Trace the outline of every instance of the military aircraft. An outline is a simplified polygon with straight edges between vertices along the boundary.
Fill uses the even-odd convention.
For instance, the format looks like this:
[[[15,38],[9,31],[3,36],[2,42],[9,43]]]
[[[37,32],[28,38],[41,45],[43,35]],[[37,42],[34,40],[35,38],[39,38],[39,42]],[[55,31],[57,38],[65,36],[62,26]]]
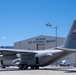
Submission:
[[[7,66],[12,66],[10,65],[14,66],[18,66],[19,68],[19,69],[23,70],[24,69],[28,69],[28,67],[31,67],[31,69],[39,69],[39,67],[41,67],[46,66],[55,62],[61,58],[74,52],[76,52],[76,20],[74,20],[74,21],[67,37],[64,43],[61,47],[52,48],[52,49],[43,50],[39,51],[41,50],[37,51],[39,50],[35,51],[37,50],[31,51],[33,50],[27,50],[13,49],[1,49],[0,47],[0,58],[1,62],[0,60],[2,68],[5,68]]]

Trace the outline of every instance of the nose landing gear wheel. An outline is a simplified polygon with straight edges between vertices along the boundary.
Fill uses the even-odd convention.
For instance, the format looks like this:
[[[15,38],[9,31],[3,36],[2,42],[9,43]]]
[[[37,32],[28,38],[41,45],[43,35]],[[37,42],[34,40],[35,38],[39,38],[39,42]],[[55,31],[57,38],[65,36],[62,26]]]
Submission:
[[[5,65],[1,65],[1,66],[3,69],[7,67],[3,66]]]

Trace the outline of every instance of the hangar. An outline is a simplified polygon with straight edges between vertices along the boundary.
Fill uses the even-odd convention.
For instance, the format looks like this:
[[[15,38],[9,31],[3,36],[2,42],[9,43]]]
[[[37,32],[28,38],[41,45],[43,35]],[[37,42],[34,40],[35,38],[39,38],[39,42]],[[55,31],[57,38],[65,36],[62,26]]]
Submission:
[[[56,47],[56,37],[52,36],[49,36],[41,35],[39,36],[38,36],[28,39],[20,41],[14,43],[14,48],[16,49],[20,49],[33,50],[43,50],[51,48]],[[61,59],[54,63],[54,64],[58,65],[56,64],[60,64],[60,61],[65,59],[66,60],[70,60],[72,66],[73,65],[76,63],[76,53],[73,53]],[[57,46],[59,46],[63,45],[63,44],[65,40],[65,38],[59,37],[57,37]]]
[[[56,38],[52,36],[46,36],[42,35],[40,36],[34,37],[29,39],[17,42],[14,43],[14,48],[17,49],[21,49],[34,50],[44,50],[49,48],[56,47]],[[58,37],[57,40],[57,46],[61,46],[63,43],[65,39],[65,38]]]

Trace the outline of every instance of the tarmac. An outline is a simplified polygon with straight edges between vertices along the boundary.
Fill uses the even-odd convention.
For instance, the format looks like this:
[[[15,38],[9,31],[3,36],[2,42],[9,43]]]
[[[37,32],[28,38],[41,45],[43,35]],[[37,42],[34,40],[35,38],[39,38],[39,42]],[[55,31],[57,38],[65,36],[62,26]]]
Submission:
[[[58,67],[54,66],[47,66],[45,67],[41,67],[37,70],[33,70],[29,68],[30,69],[24,70],[19,70],[18,67],[9,67],[4,69],[0,68],[0,75],[76,75],[76,67],[71,66],[69,67],[62,67],[56,66]]]

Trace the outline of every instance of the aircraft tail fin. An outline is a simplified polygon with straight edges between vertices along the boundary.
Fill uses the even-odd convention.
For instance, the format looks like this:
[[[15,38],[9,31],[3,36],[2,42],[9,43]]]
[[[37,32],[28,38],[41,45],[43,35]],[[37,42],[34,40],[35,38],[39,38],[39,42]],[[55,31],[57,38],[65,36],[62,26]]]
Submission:
[[[76,49],[76,19],[75,19],[72,25],[68,35],[63,45],[63,48]]]

